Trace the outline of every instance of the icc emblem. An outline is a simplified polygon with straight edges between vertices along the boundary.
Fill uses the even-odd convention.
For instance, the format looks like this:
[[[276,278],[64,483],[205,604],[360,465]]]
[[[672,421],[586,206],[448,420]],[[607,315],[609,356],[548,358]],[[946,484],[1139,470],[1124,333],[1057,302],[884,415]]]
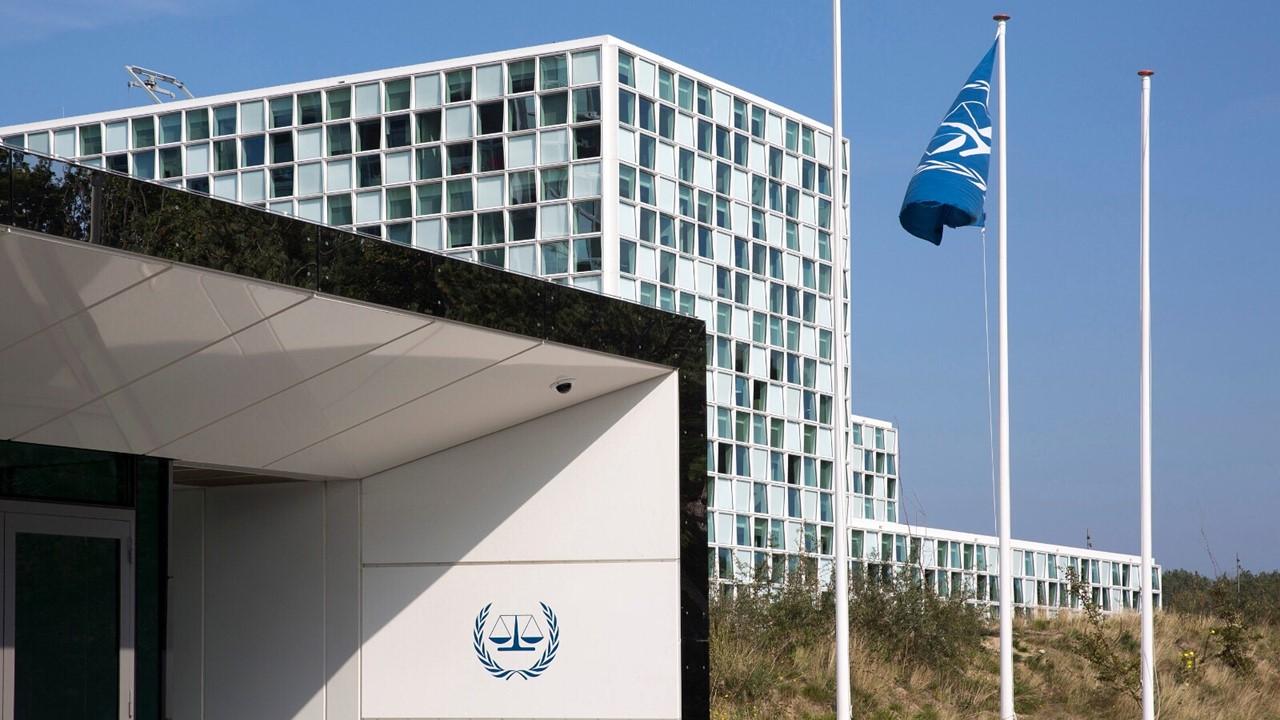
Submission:
[[[473,648],[479,661],[489,674],[497,679],[509,679],[516,676],[526,679],[539,677],[555,659],[559,644],[558,616],[544,603],[540,603],[540,618],[534,614],[498,614],[490,621],[491,603],[483,607],[475,619],[473,631]]]

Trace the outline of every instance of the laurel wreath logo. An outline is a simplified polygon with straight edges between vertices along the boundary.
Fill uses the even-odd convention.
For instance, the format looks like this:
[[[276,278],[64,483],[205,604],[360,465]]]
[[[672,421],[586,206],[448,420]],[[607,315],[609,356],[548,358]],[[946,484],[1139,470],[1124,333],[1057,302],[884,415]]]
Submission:
[[[478,659],[487,672],[495,678],[506,680],[516,676],[526,679],[539,677],[555,659],[559,644],[558,618],[549,606],[540,601],[539,605],[548,624],[548,644],[539,658],[532,666],[526,669],[506,669],[496,662],[485,647],[483,633],[492,603],[485,605],[475,619],[473,634],[473,647]]]

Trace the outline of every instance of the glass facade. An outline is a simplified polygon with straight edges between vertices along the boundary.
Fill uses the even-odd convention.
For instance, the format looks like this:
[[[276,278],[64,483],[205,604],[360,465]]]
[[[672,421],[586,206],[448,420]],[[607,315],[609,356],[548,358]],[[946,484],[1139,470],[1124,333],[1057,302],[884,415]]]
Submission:
[[[876,576],[907,572],[944,595],[962,593],[981,604],[994,607],[999,601],[998,537],[971,535],[910,525],[899,515],[898,431],[885,421],[855,417],[850,425],[849,461],[850,467],[847,494],[852,572]],[[1071,573],[1087,585],[1093,600],[1104,612],[1140,609],[1140,557],[1025,542],[1013,541],[1014,608],[1017,612],[1046,611],[1081,608],[1080,598],[1071,594]],[[1160,607],[1159,569],[1155,567],[1155,606]]]
[[[602,290],[599,209],[602,204],[601,47],[584,48],[312,89],[169,113],[159,106],[121,113],[123,119],[4,136],[5,143],[73,158],[77,161],[319,222],[346,227],[362,233],[595,290]]]
[[[176,112],[157,105],[18,132],[0,130],[4,142],[75,157],[82,162],[501,268],[609,294],[700,319],[706,326],[708,569],[714,580],[780,579],[805,566],[830,577],[837,496],[832,413],[846,410],[835,399],[833,287],[843,280],[833,266],[831,132],[824,125],[632,46],[599,38],[365,75],[347,81],[265,90],[255,99],[188,101]],[[845,479],[854,556],[868,563],[871,549],[905,559],[930,531],[900,525],[897,432],[888,424],[869,420],[850,426],[850,473]],[[978,545],[960,543],[960,566],[937,565],[939,587],[991,590],[983,572],[962,569],[968,551],[978,563]],[[874,529],[886,524],[903,528],[889,533]]]

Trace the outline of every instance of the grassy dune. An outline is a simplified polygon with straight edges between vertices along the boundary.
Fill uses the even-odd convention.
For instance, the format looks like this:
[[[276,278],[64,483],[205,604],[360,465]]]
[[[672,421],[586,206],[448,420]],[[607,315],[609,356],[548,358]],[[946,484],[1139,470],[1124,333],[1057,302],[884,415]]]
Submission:
[[[851,666],[855,718],[918,720],[998,717],[998,653],[994,626],[959,602],[889,588],[861,587],[854,590],[851,605]],[[751,590],[713,602],[711,639],[713,718],[833,718],[834,668],[833,611],[829,596],[802,588],[783,592]],[[1158,716],[1162,720],[1280,720],[1280,625],[1228,626],[1225,620],[1203,614],[1165,610],[1156,616]],[[1141,717],[1137,699],[1138,617],[1131,615],[1092,619],[1080,613],[1049,618],[1019,619],[1015,626],[1015,687],[1020,718],[1086,718],[1102,720]],[[1193,650],[1199,659],[1194,671],[1183,668],[1183,652]]]

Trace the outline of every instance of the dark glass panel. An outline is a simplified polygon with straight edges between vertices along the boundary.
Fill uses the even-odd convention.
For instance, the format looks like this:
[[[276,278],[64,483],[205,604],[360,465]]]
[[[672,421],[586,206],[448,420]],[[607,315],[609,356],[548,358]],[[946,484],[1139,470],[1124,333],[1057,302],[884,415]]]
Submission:
[[[297,99],[298,123],[302,125],[314,124],[322,121],[322,105],[320,92],[298,94]]]
[[[400,115],[390,116],[386,118],[386,148],[393,148],[406,146],[411,144],[410,129],[410,115]]]
[[[24,720],[111,719],[118,717],[120,684],[120,540],[114,539],[17,532],[14,536],[14,613],[15,617],[13,715]]]

